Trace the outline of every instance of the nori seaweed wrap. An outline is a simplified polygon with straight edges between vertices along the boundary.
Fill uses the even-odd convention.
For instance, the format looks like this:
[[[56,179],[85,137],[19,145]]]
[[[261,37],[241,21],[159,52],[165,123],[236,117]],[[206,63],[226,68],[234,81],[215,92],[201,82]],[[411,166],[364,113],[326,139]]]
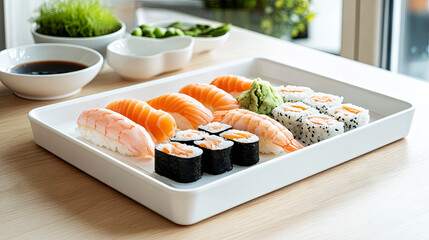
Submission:
[[[186,183],[192,182],[196,181],[202,177],[202,157],[203,151],[196,147],[183,144],[175,142],[169,142],[158,144],[155,148],[155,172],[161,175],[171,179],[177,182]]]
[[[251,133],[245,131],[235,130],[229,130],[220,134],[222,138],[223,137],[234,142],[232,150],[232,163],[237,165],[244,166],[250,166],[255,164],[259,162],[259,138],[255,135]]]
[[[233,166],[232,167],[231,153],[232,147],[234,143],[218,136],[212,135],[207,137],[203,140],[199,141],[195,141],[194,144],[199,147],[203,150],[202,161],[202,171],[214,175],[221,174],[228,171],[232,170]]]

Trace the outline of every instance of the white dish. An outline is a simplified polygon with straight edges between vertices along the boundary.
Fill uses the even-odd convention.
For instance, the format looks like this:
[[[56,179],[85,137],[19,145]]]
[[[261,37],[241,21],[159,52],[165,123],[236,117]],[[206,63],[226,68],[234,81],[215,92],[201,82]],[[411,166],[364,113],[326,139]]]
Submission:
[[[176,223],[185,225],[192,224],[248,201],[332,167],[406,136],[409,131],[414,109],[409,103],[374,92],[265,59],[255,58],[215,66],[132,86],[38,108],[31,111],[29,117],[36,143],[68,162],[154,211]],[[147,100],[165,93],[176,92],[184,85],[194,82],[209,82],[216,77],[228,74],[243,75],[251,78],[260,77],[270,81],[273,85],[288,84],[309,86],[315,90],[344,96],[346,102],[351,102],[370,110],[371,120],[369,124],[294,152],[278,156],[262,154],[260,163],[250,167],[235,166],[230,172],[215,176],[206,174],[199,180],[193,183],[178,183],[154,173],[153,162],[140,162],[132,158],[121,156],[110,151],[93,145],[81,139],[75,132],[76,120],[82,110],[93,107],[103,107],[113,101],[125,98],[135,98]]]
[[[36,44],[6,49],[0,52],[0,79],[3,84],[14,92],[17,96],[28,99],[37,100],[50,100],[63,98],[71,96],[77,93],[97,75],[101,68],[103,63],[103,57],[96,51],[86,47],[76,45],[55,43],[53,44]],[[89,67],[76,71],[67,73],[44,75],[30,75],[20,74],[9,72],[12,68],[18,65],[37,61],[66,61],[80,63]]]
[[[108,45],[107,50],[107,60],[109,64],[114,70],[116,72],[123,77],[130,80],[139,80],[146,79],[165,72],[181,69],[188,64],[192,57],[192,50],[194,42],[192,38],[188,37],[175,37],[163,39],[141,38],[125,38],[117,40]]]
[[[227,32],[227,33],[221,36],[217,37],[212,37],[208,38],[202,37],[192,37],[195,41],[193,49],[193,53],[195,54],[204,52],[208,52],[220,47],[228,40],[230,33],[231,32]],[[166,27],[170,25],[174,21],[164,21],[160,22],[157,22],[147,23],[147,25],[158,27]],[[184,22],[183,23],[184,26],[191,26],[195,24],[196,23]],[[216,24],[208,23],[207,24],[215,26],[217,26]],[[141,38],[143,37],[138,37],[130,35],[133,38]]]
[[[100,36],[92,37],[60,37],[47,35],[36,32],[37,24],[35,23],[32,24],[31,32],[35,43],[56,43],[75,44],[91,48],[99,52],[104,56],[106,55],[106,48],[108,44],[114,41],[123,37],[126,28],[125,24],[121,21],[121,27],[118,31],[108,34]]]

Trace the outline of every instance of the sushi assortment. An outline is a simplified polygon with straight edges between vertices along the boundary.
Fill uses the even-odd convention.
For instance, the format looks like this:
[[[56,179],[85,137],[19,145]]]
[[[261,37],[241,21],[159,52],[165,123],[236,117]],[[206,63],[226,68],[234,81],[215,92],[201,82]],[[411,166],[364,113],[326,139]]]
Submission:
[[[112,102],[104,108],[94,108],[83,111],[77,121],[77,131],[83,139],[124,155],[154,160],[155,173],[181,183],[187,183],[199,180],[204,173],[214,175],[222,174],[232,170],[234,165],[251,166],[259,162],[260,154],[281,154],[294,152],[307,146],[364,125],[369,122],[369,110],[349,103],[343,103],[343,97],[314,91],[309,87],[289,85],[273,88],[268,81],[252,80],[241,76],[227,75],[215,78],[210,84],[194,83],[184,86],[175,93],[170,93],[145,101],[137,99],[124,99]],[[260,112],[248,110],[253,108],[249,105],[263,103],[259,108],[272,109],[268,112]],[[241,101],[243,99],[251,99],[245,107]],[[275,98],[280,101],[270,101]],[[264,107],[268,103],[271,107]]]

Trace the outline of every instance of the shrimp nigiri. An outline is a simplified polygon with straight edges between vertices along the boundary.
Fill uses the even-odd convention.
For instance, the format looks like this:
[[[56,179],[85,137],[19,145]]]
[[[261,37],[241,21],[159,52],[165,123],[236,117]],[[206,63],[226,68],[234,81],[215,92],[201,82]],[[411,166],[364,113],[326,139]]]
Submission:
[[[243,92],[249,90],[251,85],[253,81],[242,76],[228,75],[224,76],[222,76],[218,77],[211,82],[210,84],[215,86],[227,92],[233,96],[233,97],[237,97]]]
[[[131,120],[120,114],[108,109],[98,108],[93,108],[83,111],[80,115],[77,121],[78,126],[77,130],[83,138],[97,145],[105,147],[113,151],[117,151],[124,155],[147,157],[153,157],[155,145],[147,131],[141,126],[135,123]]]
[[[244,109],[232,109],[234,110],[222,111],[218,111],[214,113],[214,121],[225,123],[230,125],[235,129],[247,131],[256,134],[260,139],[260,152],[265,153],[271,153],[278,154],[284,152],[292,152],[304,147],[296,140],[294,138],[291,132],[281,124],[267,116],[258,114]]]
[[[133,99],[123,99],[125,100],[116,101],[109,104],[106,108],[121,114],[147,129],[155,143],[159,143],[168,141],[175,134],[176,130],[176,123],[173,117],[168,113],[161,110],[157,110],[153,108],[145,102],[139,100]]]
[[[185,86],[179,90],[179,92],[190,96],[194,98],[200,102],[206,107],[213,112],[221,110],[228,110],[238,108],[240,107],[239,103],[233,96],[221,89],[213,85],[201,83],[194,83]]]
[[[156,109],[160,109],[169,113],[173,116],[179,129],[197,129],[199,125],[204,125],[212,121],[213,117],[212,112],[199,102],[195,99],[187,95],[179,93],[169,93],[150,100],[146,102],[151,106]]]

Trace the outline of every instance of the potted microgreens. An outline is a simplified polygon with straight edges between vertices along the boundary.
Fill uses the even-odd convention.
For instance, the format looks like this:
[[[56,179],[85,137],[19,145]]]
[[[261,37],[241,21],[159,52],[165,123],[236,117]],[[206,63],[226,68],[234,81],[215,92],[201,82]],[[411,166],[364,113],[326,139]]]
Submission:
[[[66,43],[83,45],[94,49],[104,54],[107,45],[111,42],[122,37],[125,31],[125,25],[115,18],[111,8],[97,0],[46,0],[37,10],[38,15],[30,20],[33,22],[32,31],[33,37],[36,43]]]

